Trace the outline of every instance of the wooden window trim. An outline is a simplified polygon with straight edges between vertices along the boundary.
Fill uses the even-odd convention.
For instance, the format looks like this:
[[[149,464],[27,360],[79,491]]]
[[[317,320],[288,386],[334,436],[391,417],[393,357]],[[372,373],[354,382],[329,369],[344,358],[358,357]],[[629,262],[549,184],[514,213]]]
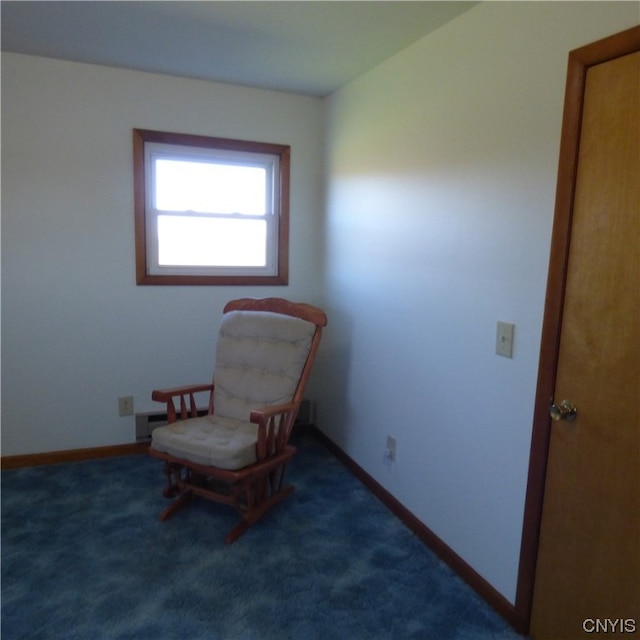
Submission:
[[[198,285],[263,285],[288,285],[289,240],[290,146],[284,145],[195,135],[164,132],[141,129],[133,129],[134,182],[134,209],[136,272],[136,281],[138,285],[165,285],[169,286]],[[223,275],[152,275],[148,273],[147,254],[145,167],[145,142],[152,142],[197,147],[273,154],[279,156],[279,208],[277,274],[261,276]]]

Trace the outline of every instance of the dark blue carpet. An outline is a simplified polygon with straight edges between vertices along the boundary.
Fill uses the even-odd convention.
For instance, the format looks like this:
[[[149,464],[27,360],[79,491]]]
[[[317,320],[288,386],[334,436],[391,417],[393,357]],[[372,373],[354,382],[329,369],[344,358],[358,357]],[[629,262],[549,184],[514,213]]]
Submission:
[[[514,640],[520,637],[364,488],[317,440],[304,436],[289,475],[297,491],[230,547],[224,544],[224,536],[238,519],[232,508],[198,500],[163,524],[158,521],[158,512],[167,504],[161,493],[164,481],[160,462],[147,455],[2,471],[2,640],[53,639],[309,640],[407,639],[436,640]]]

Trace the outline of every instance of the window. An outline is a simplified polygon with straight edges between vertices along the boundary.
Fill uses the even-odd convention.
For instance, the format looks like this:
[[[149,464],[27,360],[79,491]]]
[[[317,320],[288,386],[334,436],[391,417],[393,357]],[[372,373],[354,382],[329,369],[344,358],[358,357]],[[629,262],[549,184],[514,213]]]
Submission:
[[[193,285],[202,284],[238,285],[283,285],[288,283],[288,262],[289,146],[134,129],[135,236],[137,284]]]

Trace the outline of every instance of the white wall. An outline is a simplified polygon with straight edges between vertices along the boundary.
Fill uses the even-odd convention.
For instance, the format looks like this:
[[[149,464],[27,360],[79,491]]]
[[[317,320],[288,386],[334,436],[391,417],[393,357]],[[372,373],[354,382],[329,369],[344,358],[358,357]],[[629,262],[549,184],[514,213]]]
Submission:
[[[348,85],[328,100],[326,258],[328,327],[317,421],[319,427],[502,594],[514,602],[553,209],[568,51],[639,23],[637,3],[486,2],[479,5]],[[497,320],[516,323],[513,359],[494,355]],[[397,461],[387,468],[383,461],[387,433],[397,438]]]
[[[134,442],[134,419],[117,417],[117,396],[133,394],[137,410],[162,409],[150,400],[151,389],[210,380],[212,371],[214,340],[223,304],[233,297],[276,295],[315,302],[321,297],[321,257],[323,106],[321,100],[279,93],[12,54],[2,54],[2,455],[12,455]],[[132,137],[133,127],[290,144],[292,149],[290,232],[290,286],[284,287],[140,287],[135,284],[133,218]]]

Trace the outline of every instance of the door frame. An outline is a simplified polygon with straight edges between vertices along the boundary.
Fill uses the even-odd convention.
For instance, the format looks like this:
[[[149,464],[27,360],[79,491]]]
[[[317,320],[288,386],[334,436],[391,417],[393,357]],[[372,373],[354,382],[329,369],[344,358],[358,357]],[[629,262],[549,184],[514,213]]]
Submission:
[[[526,493],[515,608],[519,632],[528,633],[530,624],[538,549],[551,429],[548,407],[555,388],[573,213],[573,206],[582,120],[582,110],[587,72],[590,67],[640,50],[640,25],[569,52],[552,235],[533,422],[527,489]]]

